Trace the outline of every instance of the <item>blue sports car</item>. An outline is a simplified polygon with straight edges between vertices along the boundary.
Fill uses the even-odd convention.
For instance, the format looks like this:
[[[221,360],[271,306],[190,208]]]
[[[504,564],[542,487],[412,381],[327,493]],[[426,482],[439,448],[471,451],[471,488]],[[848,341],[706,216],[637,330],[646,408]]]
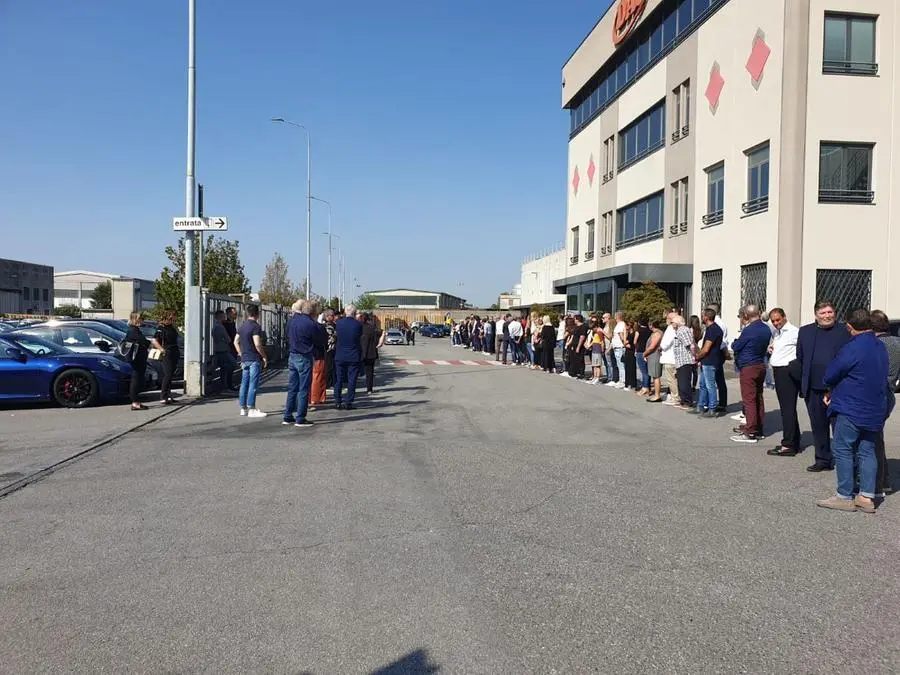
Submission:
[[[0,334],[0,401],[54,401],[63,407],[80,408],[93,405],[102,400],[108,400],[127,395],[131,376],[131,366],[111,356],[75,353],[66,348],[33,336],[14,332]]]

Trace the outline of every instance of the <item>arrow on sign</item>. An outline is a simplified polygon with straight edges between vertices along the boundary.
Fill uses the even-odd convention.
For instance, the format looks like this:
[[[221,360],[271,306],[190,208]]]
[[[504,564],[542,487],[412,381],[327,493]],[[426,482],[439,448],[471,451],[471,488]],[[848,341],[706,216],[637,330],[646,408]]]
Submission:
[[[215,226],[219,229],[221,229],[225,227],[226,223],[226,221],[222,218],[217,218],[212,221]]]

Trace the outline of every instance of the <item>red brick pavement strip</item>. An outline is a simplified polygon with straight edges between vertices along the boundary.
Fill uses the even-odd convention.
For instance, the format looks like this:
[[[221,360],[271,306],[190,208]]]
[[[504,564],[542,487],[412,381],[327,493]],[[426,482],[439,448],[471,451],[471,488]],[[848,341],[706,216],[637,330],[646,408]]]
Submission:
[[[485,360],[432,360],[397,359],[384,362],[384,365],[411,366],[427,365],[448,366],[498,366],[503,365],[498,362]]]

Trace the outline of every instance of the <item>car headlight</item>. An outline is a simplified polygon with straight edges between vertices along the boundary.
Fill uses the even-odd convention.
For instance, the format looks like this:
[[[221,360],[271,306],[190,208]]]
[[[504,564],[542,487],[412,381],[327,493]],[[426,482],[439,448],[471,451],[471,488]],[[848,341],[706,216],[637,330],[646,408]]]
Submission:
[[[105,359],[100,359],[99,362],[101,366],[120,372],[124,370],[122,366],[119,362],[113,360]]]

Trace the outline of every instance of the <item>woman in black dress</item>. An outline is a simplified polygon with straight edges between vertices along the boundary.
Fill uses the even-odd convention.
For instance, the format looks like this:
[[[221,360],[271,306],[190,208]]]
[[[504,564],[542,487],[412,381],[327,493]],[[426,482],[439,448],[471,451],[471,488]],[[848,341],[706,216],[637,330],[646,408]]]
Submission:
[[[125,355],[132,367],[132,371],[129,391],[132,410],[148,410],[140,401],[139,395],[143,387],[150,343],[139,328],[144,322],[139,312],[132,312],[128,322],[129,328],[123,341],[127,349]]]
[[[171,390],[171,385],[178,362],[181,356],[178,344],[178,332],[175,326],[177,315],[175,311],[167,310],[153,339],[154,348],[162,350],[163,376],[161,386],[161,402],[165,405],[172,403]]]
[[[637,368],[635,352],[635,347],[637,332],[633,321],[626,322],[625,341],[624,340],[625,351],[623,357],[623,363],[625,371],[624,379],[627,390],[638,391],[637,376]]]
[[[543,325],[540,332],[541,354],[541,362],[544,372],[552,374],[556,374],[555,357],[554,351],[557,331],[553,326],[549,315],[543,317]]]

